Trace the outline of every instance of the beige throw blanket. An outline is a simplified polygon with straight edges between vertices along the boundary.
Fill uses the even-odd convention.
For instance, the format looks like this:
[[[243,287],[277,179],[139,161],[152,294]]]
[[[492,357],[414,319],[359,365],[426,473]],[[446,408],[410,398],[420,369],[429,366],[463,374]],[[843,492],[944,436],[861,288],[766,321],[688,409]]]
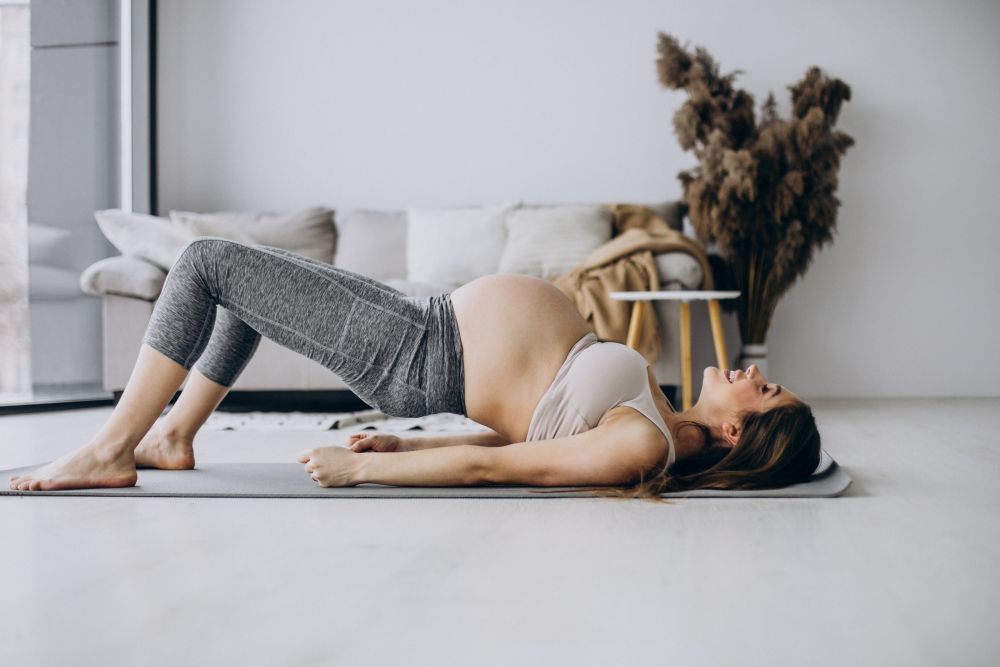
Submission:
[[[614,215],[612,238],[596,249],[579,265],[566,274],[549,279],[573,301],[599,339],[626,343],[633,302],[612,300],[608,294],[613,291],[654,291],[660,288],[654,254],[669,251],[686,251],[698,260],[705,276],[703,289],[712,289],[712,273],[706,252],[699,243],[670,227],[668,223],[646,207],[628,204],[607,205]],[[650,364],[655,364],[661,349],[660,325],[655,308],[649,307],[643,321],[638,349]]]

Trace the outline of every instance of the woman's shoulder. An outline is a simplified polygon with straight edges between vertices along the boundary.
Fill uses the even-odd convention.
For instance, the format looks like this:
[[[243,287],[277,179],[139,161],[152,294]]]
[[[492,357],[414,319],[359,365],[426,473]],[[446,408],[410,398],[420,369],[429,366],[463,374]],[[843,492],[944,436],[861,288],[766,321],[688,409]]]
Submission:
[[[671,441],[663,431],[647,416],[638,410],[629,406],[621,405],[608,410],[595,427],[600,427],[612,437],[620,437],[647,442],[652,446],[670,451]]]

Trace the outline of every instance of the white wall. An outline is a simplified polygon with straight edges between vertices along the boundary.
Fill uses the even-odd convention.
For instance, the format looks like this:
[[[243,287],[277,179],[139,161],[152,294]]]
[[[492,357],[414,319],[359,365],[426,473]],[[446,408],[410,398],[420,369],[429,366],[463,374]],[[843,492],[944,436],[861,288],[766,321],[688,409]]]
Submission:
[[[994,120],[1000,101],[994,70],[1000,59],[1000,4],[983,2],[649,1],[511,0],[330,2],[317,0],[166,0],[159,3],[160,77],[160,209],[291,208],[317,204],[390,208],[476,204],[518,199],[537,203],[663,200],[681,196],[676,173],[694,164],[672,135],[671,116],[685,98],[659,86],[654,67],[658,30],[706,47],[725,71],[745,69],[738,82],[760,101],[773,90],[787,114],[789,86],[813,64],[850,83],[854,98],[845,106],[839,127],[857,139],[841,168],[839,234],[777,309],[769,339],[771,376],[806,397],[1000,396],[1000,303],[994,254],[1000,247],[1000,217],[991,203],[1000,173],[1000,141]],[[701,353],[695,364],[715,363]]]

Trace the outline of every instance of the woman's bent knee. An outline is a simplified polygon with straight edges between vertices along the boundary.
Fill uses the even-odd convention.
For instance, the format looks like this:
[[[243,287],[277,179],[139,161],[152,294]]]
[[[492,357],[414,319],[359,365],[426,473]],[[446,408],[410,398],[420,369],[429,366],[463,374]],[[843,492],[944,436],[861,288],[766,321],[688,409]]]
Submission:
[[[179,257],[192,256],[200,257],[206,253],[219,250],[225,246],[233,244],[239,245],[240,243],[219,237],[207,236],[199,236],[187,242],[180,252]]]

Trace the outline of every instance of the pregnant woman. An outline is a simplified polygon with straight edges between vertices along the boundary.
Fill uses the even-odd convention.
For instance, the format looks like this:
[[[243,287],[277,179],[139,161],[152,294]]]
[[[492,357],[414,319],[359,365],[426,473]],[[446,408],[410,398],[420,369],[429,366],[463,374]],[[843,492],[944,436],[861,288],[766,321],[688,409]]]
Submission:
[[[133,372],[111,417],[84,446],[24,476],[10,478],[10,489],[23,491],[134,486],[138,467],[193,469],[193,437],[247,365],[263,335],[326,366],[366,402],[391,416],[410,417],[447,412],[463,415],[492,429],[487,433],[407,440],[381,434],[357,439],[349,447],[329,446],[303,452],[299,458],[307,475],[320,486],[350,486],[367,482],[392,485],[445,486],[492,484],[617,486],[636,483],[633,496],[652,497],[662,491],[698,488],[748,488],[786,485],[807,479],[819,462],[820,440],[810,408],[787,389],[768,381],[756,368],[727,372],[707,367],[698,403],[680,414],[668,403],[643,356],[622,344],[600,341],[564,294],[546,280],[516,274],[485,275],[441,296],[412,297],[370,278],[275,247],[247,245],[211,236],[191,240],[170,270],[149,322]],[[157,424],[157,419],[192,369],[192,374],[171,411]]]

